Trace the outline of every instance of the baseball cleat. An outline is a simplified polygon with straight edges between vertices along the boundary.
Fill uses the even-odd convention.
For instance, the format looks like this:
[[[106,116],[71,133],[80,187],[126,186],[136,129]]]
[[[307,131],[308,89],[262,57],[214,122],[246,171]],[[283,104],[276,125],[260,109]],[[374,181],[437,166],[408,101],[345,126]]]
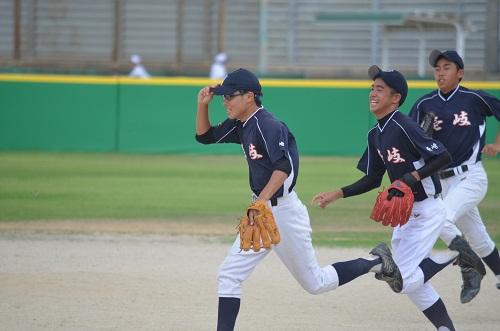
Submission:
[[[478,294],[480,290],[480,286],[483,276],[473,268],[462,267],[461,270],[463,282],[462,289],[460,295],[460,300],[462,304],[470,302]]]
[[[449,249],[455,251],[460,252],[455,263],[461,267],[474,269],[483,276],[487,273],[483,263],[481,259],[471,248],[468,243],[464,238],[460,236],[456,236],[449,245]]]
[[[403,287],[403,282],[401,274],[397,265],[394,261],[390,249],[385,243],[381,243],[370,251],[370,254],[380,257],[382,262],[382,269],[380,273],[376,273],[375,276],[376,279],[381,280],[387,282],[393,291],[397,293],[401,292]]]

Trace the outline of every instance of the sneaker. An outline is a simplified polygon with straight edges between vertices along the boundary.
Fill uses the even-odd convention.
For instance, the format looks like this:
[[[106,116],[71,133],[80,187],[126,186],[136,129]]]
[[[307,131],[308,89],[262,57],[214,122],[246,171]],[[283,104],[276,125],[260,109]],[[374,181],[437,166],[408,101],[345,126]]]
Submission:
[[[455,251],[460,252],[455,263],[461,267],[474,269],[483,276],[487,273],[483,263],[481,259],[471,248],[468,243],[464,238],[460,236],[456,236],[449,245],[449,249]]]
[[[380,273],[375,273],[375,278],[379,280],[386,281],[393,291],[397,293],[401,292],[403,287],[403,281],[399,269],[397,265],[394,261],[390,249],[385,243],[381,243],[370,251],[370,254],[380,257],[382,262],[382,269]]]
[[[470,268],[462,267],[461,270],[463,282],[462,289],[460,295],[460,300],[462,304],[468,303],[478,294],[480,290],[480,286],[483,276],[474,269]]]

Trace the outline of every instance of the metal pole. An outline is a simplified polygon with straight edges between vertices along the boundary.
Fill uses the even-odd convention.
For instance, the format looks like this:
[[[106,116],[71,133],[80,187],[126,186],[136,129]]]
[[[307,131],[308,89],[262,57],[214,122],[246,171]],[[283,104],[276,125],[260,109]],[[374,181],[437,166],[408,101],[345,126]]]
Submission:
[[[267,31],[267,27],[268,5],[268,0],[261,0],[260,3],[259,29],[259,71],[262,74],[266,73],[268,65],[267,60],[267,47],[268,49],[267,41],[268,43],[267,36],[268,38]]]
[[[218,14],[217,18],[218,22],[217,29],[217,52],[220,53],[225,51],[224,48],[225,48],[224,43],[225,20],[225,15],[226,1],[224,0],[220,0],[219,3],[218,10]]]
[[[465,60],[465,32],[463,26],[459,23],[455,23],[454,25],[456,29],[456,50],[459,55]]]
[[[380,32],[380,25],[377,23],[372,23],[371,34],[371,46],[370,61],[373,65],[379,63],[379,58],[380,60],[379,54]],[[373,0],[372,3],[372,10],[377,13],[380,9],[380,0]],[[387,50],[382,50],[382,52],[389,51]]]
[[[426,40],[424,28],[421,24],[417,24],[418,34],[419,45],[418,54],[418,76],[420,77],[424,77],[425,75],[426,63]]]
[[[112,64],[114,69],[117,69],[120,57],[121,32],[121,15],[122,5],[121,0],[114,0],[114,30],[112,56]]]
[[[20,0],[13,0],[13,11],[14,23],[14,27],[13,32],[14,30],[13,41],[14,39],[13,56],[14,60],[19,61],[21,58],[21,7]]]
[[[384,29],[384,31],[382,35],[382,48],[381,65],[383,70],[388,70],[389,68],[389,31],[388,31]]]
[[[296,15],[296,0],[289,0],[288,13],[289,20],[288,21],[288,32],[287,36],[288,52],[287,51],[288,63],[290,65],[294,65],[296,60],[296,28],[297,24]]]
[[[177,5],[177,11],[176,34],[176,68],[179,70],[182,62],[183,52],[183,29],[182,24],[183,26],[184,12],[184,0],[178,0]]]
[[[486,48],[485,65],[485,72],[494,72],[499,73],[500,71],[500,2],[497,0],[489,0],[487,6],[487,14],[485,34],[485,44]]]

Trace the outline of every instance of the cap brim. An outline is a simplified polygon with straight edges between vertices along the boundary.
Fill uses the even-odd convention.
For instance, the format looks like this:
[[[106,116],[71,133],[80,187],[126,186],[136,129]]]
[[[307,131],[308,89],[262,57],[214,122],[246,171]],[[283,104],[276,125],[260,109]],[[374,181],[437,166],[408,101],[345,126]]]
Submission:
[[[373,80],[379,76],[382,71],[377,65],[373,65],[369,68],[368,73],[369,78]]]
[[[442,52],[436,49],[435,49],[433,50],[432,50],[429,56],[429,64],[433,67],[435,67],[437,62],[440,57],[444,56]]]
[[[216,95],[230,95],[237,91],[237,89],[230,87],[222,85],[219,85],[215,87],[210,90]]]

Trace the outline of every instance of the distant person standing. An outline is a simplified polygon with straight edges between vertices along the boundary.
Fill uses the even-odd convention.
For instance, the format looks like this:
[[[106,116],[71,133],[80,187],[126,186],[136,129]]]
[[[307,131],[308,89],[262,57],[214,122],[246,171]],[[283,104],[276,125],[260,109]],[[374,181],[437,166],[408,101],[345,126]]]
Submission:
[[[144,78],[150,78],[150,75],[142,64],[142,60],[140,55],[135,54],[131,56],[130,60],[134,66],[132,70],[129,74],[129,77]]]
[[[214,57],[214,61],[211,66],[210,73],[210,79],[216,80],[220,80],[224,79],[227,75],[226,62],[227,64],[228,58],[228,57],[226,53],[222,52],[223,53],[219,53]]]

